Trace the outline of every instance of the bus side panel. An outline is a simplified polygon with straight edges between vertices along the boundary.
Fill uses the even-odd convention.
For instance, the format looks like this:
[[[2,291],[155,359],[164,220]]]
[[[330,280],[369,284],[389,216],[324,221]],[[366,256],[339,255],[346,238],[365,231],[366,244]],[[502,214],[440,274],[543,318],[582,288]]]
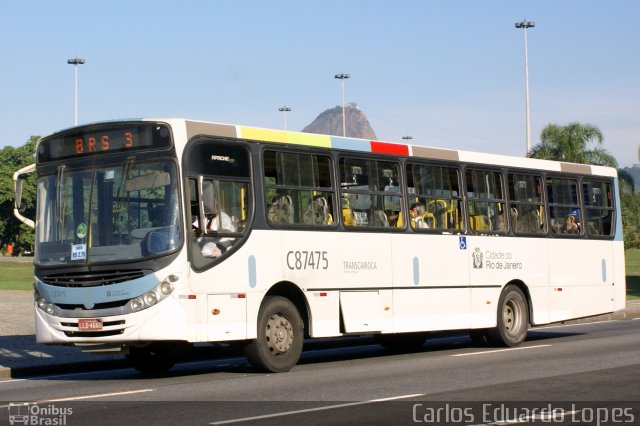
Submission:
[[[255,230],[239,250],[213,267],[203,272],[190,272],[190,288],[203,303],[198,303],[198,320],[206,325],[207,332],[200,336],[201,341],[250,339],[256,337],[256,321],[260,305],[267,290],[282,279],[282,271],[279,267],[282,257],[281,240],[280,233]]]
[[[516,238],[489,236],[468,236],[467,241],[467,263],[470,267],[469,271],[471,291],[472,328],[481,328],[492,327],[496,325],[499,298],[504,286],[511,282],[518,281],[523,283],[530,296],[530,300],[533,324],[547,322],[549,305],[547,292],[548,278],[546,238]]]
[[[550,320],[552,322],[595,315],[614,311],[614,260],[612,247],[610,241],[606,241],[575,239],[548,239],[549,253],[549,277],[550,281],[549,294],[551,307]]]
[[[284,280],[297,284],[308,294],[307,300],[310,311],[311,325],[310,333],[314,337],[340,335],[340,316],[342,315],[347,332],[392,331],[391,309],[392,299],[390,288],[392,284],[391,248],[390,235],[378,233],[344,232],[283,231],[282,236],[282,257],[281,262]],[[361,295],[360,304],[373,303],[366,309],[355,308]]]
[[[393,240],[393,282],[394,286],[393,309],[394,332],[407,332],[429,330],[462,329],[470,327],[470,298],[468,282],[468,266],[466,251],[460,248],[459,237],[454,235],[415,234],[417,235],[394,235]]]

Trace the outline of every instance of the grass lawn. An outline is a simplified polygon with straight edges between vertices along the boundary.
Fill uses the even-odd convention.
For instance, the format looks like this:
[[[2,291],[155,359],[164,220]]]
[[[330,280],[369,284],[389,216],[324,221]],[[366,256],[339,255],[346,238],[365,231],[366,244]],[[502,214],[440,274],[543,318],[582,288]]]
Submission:
[[[640,300],[640,249],[629,249],[625,251],[626,273],[627,277],[626,281],[627,285],[627,300]]]
[[[34,271],[33,264],[30,262],[26,263],[10,262],[3,262],[0,256],[0,289],[5,290],[5,289],[20,290],[32,290],[34,279],[33,275]]]

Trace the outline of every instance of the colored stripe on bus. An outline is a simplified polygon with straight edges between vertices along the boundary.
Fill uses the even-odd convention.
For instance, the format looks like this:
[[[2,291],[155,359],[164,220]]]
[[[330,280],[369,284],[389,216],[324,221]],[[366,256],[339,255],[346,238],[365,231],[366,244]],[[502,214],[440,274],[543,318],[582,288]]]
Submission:
[[[286,143],[288,139],[288,132],[284,131],[251,127],[239,126],[240,136],[245,139],[255,140],[262,141],[275,142]]]
[[[371,152],[387,154],[409,156],[409,148],[407,145],[391,143],[375,141],[371,141]]]
[[[295,132],[291,132],[280,130],[267,129],[243,126],[239,126],[240,137],[246,139],[271,142],[286,143],[309,146],[314,146],[327,148],[331,148],[331,140],[330,136],[318,134]]]
[[[288,142],[301,145],[322,147],[327,148],[331,148],[331,139],[329,136],[325,135],[297,132],[290,132],[288,135]]]
[[[361,139],[339,137],[333,136],[331,138],[331,144],[332,148],[339,149],[354,150],[356,151],[371,152],[370,141]]]

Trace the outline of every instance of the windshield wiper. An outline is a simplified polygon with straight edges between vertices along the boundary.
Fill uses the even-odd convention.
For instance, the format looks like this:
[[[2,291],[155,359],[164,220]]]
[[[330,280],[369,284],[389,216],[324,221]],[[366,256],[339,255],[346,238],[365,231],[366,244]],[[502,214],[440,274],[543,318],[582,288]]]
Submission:
[[[126,199],[128,199],[128,191],[125,190],[126,183],[128,179],[128,175],[131,168],[135,162],[135,157],[129,157],[126,161],[117,195],[115,203],[115,208],[114,210],[117,215],[119,215],[122,205],[125,191],[127,194]]]
[[[57,220],[58,224],[62,226],[64,223],[65,203],[64,194],[64,173],[65,165],[60,165],[57,170],[56,187],[56,199],[58,208],[57,211]],[[62,235],[64,229],[61,227],[59,231]]]

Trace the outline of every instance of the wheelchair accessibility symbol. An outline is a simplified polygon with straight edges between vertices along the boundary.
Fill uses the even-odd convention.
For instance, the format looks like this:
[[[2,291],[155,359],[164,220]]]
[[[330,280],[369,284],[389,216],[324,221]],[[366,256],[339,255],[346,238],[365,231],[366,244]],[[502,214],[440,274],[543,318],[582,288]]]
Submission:
[[[466,250],[467,248],[466,236],[460,236],[459,239],[459,246],[460,250]]]

